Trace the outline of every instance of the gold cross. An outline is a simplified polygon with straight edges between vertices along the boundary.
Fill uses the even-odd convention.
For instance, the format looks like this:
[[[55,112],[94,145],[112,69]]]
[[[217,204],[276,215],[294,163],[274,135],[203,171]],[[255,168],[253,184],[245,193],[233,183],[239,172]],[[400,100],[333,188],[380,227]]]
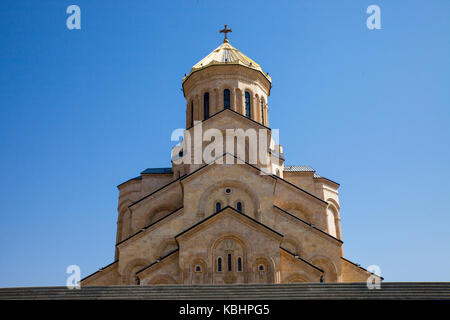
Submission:
[[[227,34],[228,32],[232,32],[232,30],[231,29],[227,29],[227,25],[225,25],[223,30],[220,30],[220,33],[224,33],[225,34],[224,43],[227,42],[228,42]]]

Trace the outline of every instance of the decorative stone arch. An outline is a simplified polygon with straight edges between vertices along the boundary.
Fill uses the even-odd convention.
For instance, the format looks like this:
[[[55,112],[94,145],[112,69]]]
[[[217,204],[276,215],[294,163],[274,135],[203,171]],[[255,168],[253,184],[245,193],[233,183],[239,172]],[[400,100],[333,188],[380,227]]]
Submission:
[[[299,215],[299,218],[306,221],[307,222],[311,223],[315,223],[313,215],[309,209],[305,206],[298,202],[293,201],[283,202],[282,209],[283,209],[291,213]]]
[[[171,204],[162,204],[151,209],[149,213],[147,218],[146,225],[148,225],[160,219],[169,213],[177,209],[175,205]]]
[[[226,283],[230,283],[240,278],[239,282],[248,282],[248,264],[248,248],[240,236],[233,233],[226,232],[220,235],[216,239],[211,241],[208,247],[208,256],[210,260],[210,264],[211,282],[215,283],[215,279],[219,278],[224,279]],[[232,262],[232,271],[227,271],[227,247],[222,254],[219,249],[220,244],[226,247],[230,246],[229,250],[233,251]],[[217,258],[222,257],[222,271],[217,273]],[[241,260],[242,266],[242,271],[237,272],[237,260],[240,256]],[[241,250],[234,245],[234,241]],[[229,239],[230,244],[226,244]]]
[[[213,111],[211,115],[212,115],[220,111],[221,110],[220,105],[219,93],[219,89],[218,88],[214,88],[213,87],[212,92],[214,92],[214,95],[211,101],[214,101],[212,108]]]
[[[265,255],[256,255],[256,258],[254,258],[251,268],[252,276],[253,274],[253,279],[255,283],[275,283],[275,266],[273,260]],[[261,270],[261,266],[265,267]]]
[[[285,234],[281,244],[281,248],[282,247],[290,252],[299,256],[302,256],[304,252],[301,243],[294,235]]]
[[[123,201],[120,205],[118,209],[119,213],[118,212],[117,231],[117,237],[116,241],[117,243],[121,241],[127,237],[131,234],[131,221],[132,215],[130,209],[129,211],[129,207],[133,202],[128,199]]]
[[[310,263],[319,268],[323,270],[324,272],[323,276],[324,282],[338,282],[338,273],[337,269],[335,265],[330,258],[320,255],[316,255],[309,259]]]
[[[127,265],[123,270],[122,275],[122,284],[128,285],[132,285],[136,284],[136,272],[148,265],[149,265],[150,262],[145,259],[140,258],[130,261]]]
[[[342,239],[342,236],[340,218],[339,212],[340,208],[339,205],[334,199],[328,198],[326,201],[328,202],[327,213],[327,217],[328,219],[328,214],[333,214],[333,217],[335,229],[335,234],[332,234],[329,229],[328,232],[334,236],[339,239]]]
[[[332,236],[338,238],[340,238],[339,230],[338,226],[339,222],[339,218],[338,213],[335,207],[331,204],[330,203],[327,207],[326,211],[327,219],[327,232]]]
[[[205,284],[210,282],[210,274],[208,269],[207,260],[205,257],[201,256],[195,256],[194,258],[190,259],[190,263],[189,261],[188,264],[190,272],[190,283],[195,284]],[[198,271],[197,268],[201,268]]]
[[[236,111],[241,114],[244,114],[244,101],[243,92],[241,88],[237,87],[235,90]]]
[[[340,211],[340,207],[338,202],[335,199],[331,198],[327,198],[326,201],[327,202],[330,204],[331,204],[338,210],[336,211]]]
[[[296,273],[286,278],[283,282],[284,283],[298,283],[311,282],[309,279],[309,277],[302,273]]]
[[[194,119],[198,121],[202,121],[203,117],[202,115],[201,104],[201,100],[199,94],[195,94],[194,99],[193,97],[194,103],[194,112],[195,116]]]
[[[154,285],[173,284],[178,284],[178,281],[171,276],[169,275],[158,275],[154,277],[149,279],[150,280],[145,281],[145,285]]]
[[[155,256],[156,258],[163,257],[172,252],[178,248],[178,244],[175,239],[176,238],[169,238],[165,240],[159,245]]]
[[[208,187],[207,187],[205,192],[201,195],[199,203],[199,211],[204,218],[206,212],[209,212],[208,208],[206,208],[206,203],[210,196],[219,189],[229,187],[236,188],[240,189],[248,194],[253,201],[253,212],[245,212],[249,215],[253,214],[254,218],[259,221],[261,219],[259,210],[260,206],[260,202],[258,197],[254,191],[246,184],[240,181],[236,180],[225,180]],[[215,213],[215,207],[214,210]]]

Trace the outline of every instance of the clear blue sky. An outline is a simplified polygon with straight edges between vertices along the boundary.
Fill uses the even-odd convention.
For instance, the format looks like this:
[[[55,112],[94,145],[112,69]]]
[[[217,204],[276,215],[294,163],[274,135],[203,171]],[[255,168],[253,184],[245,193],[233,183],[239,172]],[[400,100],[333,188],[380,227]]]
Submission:
[[[184,125],[185,102],[180,88],[183,74],[222,42],[218,31],[226,23],[234,30],[229,39],[233,45],[260,64],[273,78],[273,88],[269,99],[271,128],[278,128],[288,164],[310,164],[318,173],[339,183],[345,256],[365,267],[378,264],[386,281],[450,281],[450,0],[394,1],[228,1],[24,1],[2,0],[0,4],[0,214],[0,286],[65,285],[66,266],[78,263],[83,277],[113,261],[117,214],[118,184],[137,175],[146,167],[170,167],[171,131]],[[82,30],[66,29],[66,9],[71,3],[81,6]],[[371,31],[366,28],[366,8],[371,4],[380,5],[382,29]]]

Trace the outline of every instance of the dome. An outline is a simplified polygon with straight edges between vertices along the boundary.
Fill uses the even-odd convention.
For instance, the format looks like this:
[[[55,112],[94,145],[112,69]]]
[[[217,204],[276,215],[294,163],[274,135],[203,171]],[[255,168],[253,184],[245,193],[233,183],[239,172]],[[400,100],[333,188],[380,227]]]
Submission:
[[[261,66],[234,47],[227,41],[223,43],[208,55],[192,67],[191,72],[182,79],[183,84],[189,77],[189,76],[195,72],[213,65],[241,65],[248,68],[256,70],[260,72],[271,82],[271,78],[267,74],[263,72]]]

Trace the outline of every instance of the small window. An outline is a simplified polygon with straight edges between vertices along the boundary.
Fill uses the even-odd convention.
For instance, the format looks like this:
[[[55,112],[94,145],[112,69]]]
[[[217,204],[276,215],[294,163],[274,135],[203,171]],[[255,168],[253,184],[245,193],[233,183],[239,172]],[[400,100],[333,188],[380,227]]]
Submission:
[[[259,265],[258,267],[258,271],[264,271],[264,265]]]
[[[219,212],[221,209],[221,203],[220,202],[216,202],[216,212]]]
[[[238,257],[237,264],[237,268],[238,270],[236,271],[241,272],[242,272],[242,258],[240,257]]]
[[[209,117],[210,110],[209,103],[209,94],[207,91],[204,95],[204,120],[208,119]]]
[[[198,264],[195,268],[195,272],[201,272],[201,266],[199,265]]]
[[[250,96],[249,92],[246,91],[245,94],[245,115],[247,118],[251,118],[251,107]]]
[[[232,255],[230,254],[228,254],[228,271],[232,271]]]
[[[242,203],[241,202],[237,202],[237,206],[236,204],[237,210],[241,212],[242,210]]]
[[[231,189],[227,188],[226,191],[227,194],[230,194],[231,193]]]
[[[220,256],[217,261],[217,270],[218,272],[222,272],[222,259]]]
[[[225,109],[229,109],[230,107],[230,91],[229,89],[225,89],[224,92],[224,107]]]

